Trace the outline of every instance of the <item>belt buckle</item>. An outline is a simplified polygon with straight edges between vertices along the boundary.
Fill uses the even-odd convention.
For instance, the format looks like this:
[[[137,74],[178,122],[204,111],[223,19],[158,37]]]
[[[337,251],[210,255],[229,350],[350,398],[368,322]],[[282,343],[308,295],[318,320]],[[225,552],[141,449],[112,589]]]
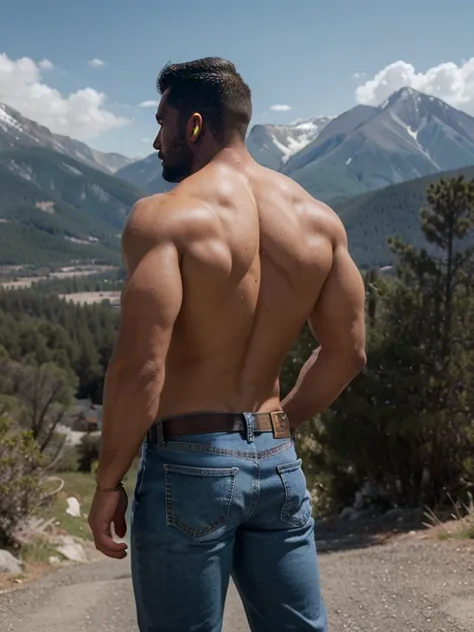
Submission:
[[[287,438],[290,436],[289,425],[289,421],[287,416],[285,412],[281,411],[276,411],[270,413],[272,427],[273,429],[273,434],[274,438],[278,439],[283,438]]]

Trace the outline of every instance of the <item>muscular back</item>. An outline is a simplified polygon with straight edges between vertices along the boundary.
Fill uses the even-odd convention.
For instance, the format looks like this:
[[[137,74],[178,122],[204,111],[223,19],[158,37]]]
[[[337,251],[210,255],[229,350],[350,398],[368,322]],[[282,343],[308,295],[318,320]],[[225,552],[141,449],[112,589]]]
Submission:
[[[278,377],[284,360],[305,322],[310,319],[325,281],[332,267],[334,249],[341,233],[341,224],[329,207],[317,202],[295,183],[284,176],[259,166],[252,161],[244,169],[212,163],[186,180],[171,193],[173,214],[168,220],[175,223],[182,281],[182,303],[173,331],[166,362],[166,374],[159,407],[160,418],[179,413],[207,410],[256,411],[274,410],[280,406]]]

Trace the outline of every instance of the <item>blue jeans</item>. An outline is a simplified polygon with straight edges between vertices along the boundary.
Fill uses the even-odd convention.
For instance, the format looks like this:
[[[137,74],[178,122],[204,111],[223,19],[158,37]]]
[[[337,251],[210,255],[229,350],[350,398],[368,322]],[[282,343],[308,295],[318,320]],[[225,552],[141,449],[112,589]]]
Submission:
[[[327,632],[326,612],[321,593],[310,496],[306,488],[306,481],[291,438],[275,439],[272,433],[253,433],[253,415],[245,413],[246,432],[201,434],[176,437],[154,445],[144,445],[132,507],[131,546],[132,576],[140,632],[221,632],[224,604],[231,575],[242,599],[252,632]]]

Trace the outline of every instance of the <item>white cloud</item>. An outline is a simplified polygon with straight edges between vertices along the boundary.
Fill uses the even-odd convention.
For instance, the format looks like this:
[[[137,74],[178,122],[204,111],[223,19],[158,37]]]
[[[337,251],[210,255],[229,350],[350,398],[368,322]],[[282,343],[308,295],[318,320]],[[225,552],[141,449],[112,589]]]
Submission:
[[[27,56],[13,61],[5,54],[0,54],[0,101],[18,110],[25,116],[47,127],[54,132],[71,136],[78,139],[85,140],[93,138],[104,132],[121,127],[129,123],[128,119],[116,115],[105,108],[106,95],[88,87],[82,89],[68,95],[62,95],[58,90],[51,87],[41,81],[41,66]]]
[[[38,65],[41,69],[46,70],[52,70],[54,69],[54,65],[53,64],[50,60],[46,59],[41,60]]]
[[[273,105],[269,108],[273,111],[282,112],[286,112],[291,110],[292,108],[292,106],[284,104],[275,104],[277,105]]]
[[[425,73],[417,71],[412,64],[399,60],[387,66],[379,72],[371,79],[356,89],[356,98],[359,103],[371,105],[378,105],[385,101],[394,91],[406,86],[437,97],[451,105],[474,115],[474,57],[463,61],[458,65],[453,62],[446,62],[428,69]]]
[[[142,143],[151,143],[153,139],[149,138],[142,138]]]
[[[366,73],[364,72],[356,72],[352,75],[352,79],[356,79],[354,80],[360,79],[366,76]]]
[[[94,68],[98,68],[102,67],[106,65],[106,62],[98,58],[93,58],[95,59],[92,59],[88,62],[89,66],[93,67]]]
[[[138,106],[138,107],[145,108],[157,107],[157,102],[152,100],[148,100],[141,102]]]

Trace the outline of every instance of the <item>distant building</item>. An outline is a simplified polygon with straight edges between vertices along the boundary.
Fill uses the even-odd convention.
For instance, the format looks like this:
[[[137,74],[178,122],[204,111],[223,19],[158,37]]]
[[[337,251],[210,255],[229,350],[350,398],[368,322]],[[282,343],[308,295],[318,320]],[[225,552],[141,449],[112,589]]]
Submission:
[[[94,404],[88,399],[81,400],[76,400],[74,406],[72,407],[63,423],[65,425],[74,431],[85,432],[93,432],[100,431],[102,426],[102,406]]]

